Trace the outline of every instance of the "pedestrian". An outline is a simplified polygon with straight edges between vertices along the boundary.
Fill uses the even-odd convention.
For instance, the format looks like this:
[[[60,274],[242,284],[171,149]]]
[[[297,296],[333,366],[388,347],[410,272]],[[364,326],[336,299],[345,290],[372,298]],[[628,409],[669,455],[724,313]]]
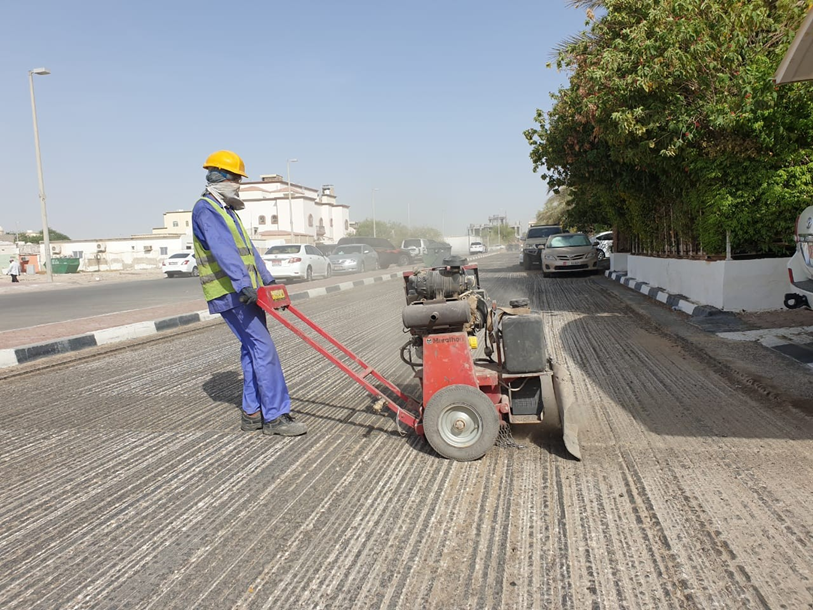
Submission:
[[[207,186],[194,207],[192,215],[194,248],[204,295],[211,313],[219,313],[241,343],[241,363],[244,376],[241,421],[242,431],[260,430],[269,435],[298,436],[307,433],[306,425],[293,419],[290,413],[290,398],[277,352],[266,325],[266,314],[257,304],[257,288],[276,283],[253,244],[236,211],[246,207],[238,196],[241,179],[247,177],[243,160],[231,151],[221,150],[210,155],[205,163]]]
[[[19,283],[18,276],[20,273],[20,266],[18,261],[13,258],[10,258],[10,265],[6,273],[6,274],[11,276],[12,283]]]

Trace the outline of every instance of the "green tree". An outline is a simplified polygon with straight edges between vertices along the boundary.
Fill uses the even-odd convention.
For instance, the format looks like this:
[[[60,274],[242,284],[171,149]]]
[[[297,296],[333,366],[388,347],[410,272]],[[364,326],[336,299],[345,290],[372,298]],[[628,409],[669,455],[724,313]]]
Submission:
[[[19,234],[18,241],[35,244],[40,243],[44,240],[42,230],[38,233],[32,234]],[[49,227],[49,241],[70,241],[70,237]]]
[[[813,87],[805,84],[776,88],[770,80],[805,14],[806,3],[789,0],[606,0],[603,17],[590,16],[584,34],[562,45],[556,65],[570,72],[570,86],[558,90],[551,113],[537,111],[535,128],[526,131],[534,167],[553,189],[572,187],[571,205],[563,215],[567,224],[579,228],[610,224],[636,240],[642,248],[674,253],[701,250],[706,253],[724,252],[727,231],[736,252],[781,252],[792,233],[793,222],[801,207],[813,197]]]

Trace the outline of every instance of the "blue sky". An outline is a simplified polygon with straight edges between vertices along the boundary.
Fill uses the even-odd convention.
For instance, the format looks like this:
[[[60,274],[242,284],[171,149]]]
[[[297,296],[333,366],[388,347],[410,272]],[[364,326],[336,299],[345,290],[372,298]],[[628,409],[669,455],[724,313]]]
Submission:
[[[409,2],[329,1],[214,3],[204,1],[66,2],[28,0],[4,5],[0,27],[0,153],[5,189],[0,207],[0,223],[6,231],[41,230],[41,225],[27,70],[45,65],[53,74],[34,78],[50,227],[75,238],[113,237],[147,232],[161,224],[164,210],[190,209],[203,187],[202,162],[211,151],[226,148],[243,155],[251,180],[265,173],[285,174],[287,158],[297,158],[291,180],[314,186],[333,183],[340,202],[351,206],[351,221],[371,217],[371,189],[376,187],[376,218],[406,222],[409,202],[413,224],[429,224],[454,235],[500,211],[526,223],[546,198],[546,186],[532,171],[523,130],[532,126],[535,109],[551,107],[550,93],[566,82],[566,75],[545,67],[555,44],[584,27],[584,12],[567,8],[565,0],[488,2],[413,0]]]

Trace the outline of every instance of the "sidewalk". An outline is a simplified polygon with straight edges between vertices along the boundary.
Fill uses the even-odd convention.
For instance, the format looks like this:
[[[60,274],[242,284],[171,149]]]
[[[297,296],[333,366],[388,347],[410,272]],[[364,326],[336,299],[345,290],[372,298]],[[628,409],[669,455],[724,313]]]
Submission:
[[[221,317],[209,314],[205,300],[201,299],[91,317],[0,332],[0,369],[26,363],[50,356],[137,338]],[[286,284],[293,302],[385,281],[400,280],[404,272],[415,267],[404,267],[372,271],[363,274],[339,275],[302,284]],[[46,276],[34,276],[38,280],[18,285],[3,285],[0,294],[8,294],[20,289],[42,291],[55,290],[103,281],[108,282],[130,281],[144,279],[158,279],[164,275],[151,269],[144,271],[106,272],[99,274],[74,274],[70,277],[54,275],[54,283],[48,283]],[[469,256],[471,262],[493,254]]]

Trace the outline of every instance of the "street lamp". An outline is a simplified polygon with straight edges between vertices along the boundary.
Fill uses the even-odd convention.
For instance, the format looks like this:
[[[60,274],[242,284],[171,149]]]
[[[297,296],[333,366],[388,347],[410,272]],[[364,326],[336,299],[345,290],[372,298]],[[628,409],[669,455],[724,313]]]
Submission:
[[[44,186],[39,140],[33,79],[33,75],[49,75],[50,71],[43,67],[29,70],[30,90],[32,109],[35,143],[39,184],[39,196],[41,204],[41,212],[43,227],[43,234],[45,253],[45,259],[48,282],[53,282],[50,245],[50,240],[46,209],[46,198]]]
[[[375,208],[375,192],[379,190],[378,188],[373,188],[371,193],[372,203],[372,211],[373,223],[374,237],[376,237],[376,231]]]
[[[289,209],[290,227],[291,243],[294,244],[295,243],[293,218],[291,197],[292,197],[291,189],[290,172],[290,164],[299,161],[296,159],[287,159],[287,173],[288,189]]]

